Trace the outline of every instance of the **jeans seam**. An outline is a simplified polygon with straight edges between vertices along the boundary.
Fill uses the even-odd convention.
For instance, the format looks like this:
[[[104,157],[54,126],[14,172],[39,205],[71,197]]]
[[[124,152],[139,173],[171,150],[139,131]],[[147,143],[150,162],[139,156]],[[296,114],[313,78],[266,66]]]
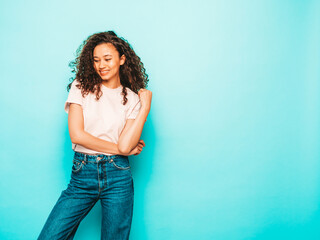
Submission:
[[[125,167],[125,168],[117,166],[114,161],[112,161],[113,165],[117,168],[122,170],[126,170],[130,168],[130,165],[129,167]]]
[[[99,165],[97,161],[97,168],[98,180],[99,194],[100,192],[100,177],[99,174],[100,176],[99,171]]]
[[[101,166],[102,166],[102,170],[104,179],[104,185],[102,187],[102,191],[106,188],[107,182],[107,176],[106,165],[104,161]]]
[[[72,171],[75,173],[79,172],[82,168],[83,167],[83,163],[81,161],[79,168],[77,170],[73,170],[73,166],[72,169]]]

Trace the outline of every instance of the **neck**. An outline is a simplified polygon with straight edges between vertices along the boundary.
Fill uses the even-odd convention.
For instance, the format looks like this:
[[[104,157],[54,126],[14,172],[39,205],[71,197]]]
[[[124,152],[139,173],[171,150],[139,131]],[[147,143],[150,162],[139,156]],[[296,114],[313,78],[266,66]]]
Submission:
[[[117,88],[121,85],[120,78],[112,80],[103,80],[102,83],[103,85],[109,88],[113,89]]]

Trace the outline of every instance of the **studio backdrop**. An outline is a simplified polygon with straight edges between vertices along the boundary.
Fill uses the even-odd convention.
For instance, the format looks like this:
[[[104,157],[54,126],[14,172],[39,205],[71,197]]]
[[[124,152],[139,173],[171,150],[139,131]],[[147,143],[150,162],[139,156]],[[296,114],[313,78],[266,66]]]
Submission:
[[[70,178],[73,154],[64,106],[68,93],[66,87],[72,74],[68,65],[75,57],[76,50],[85,38],[96,32],[112,30],[129,41],[143,62],[150,80],[147,88],[153,92],[152,107],[142,134],[146,146],[140,155],[130,157],[135,192],[134,213],[130,240],[159,240],[166,239],[181,240],[304,239],[320,239],[320,163],[320,96],[320,1],[235,0],[138,1],[75,1],[5,0],[0,2],[0,18],[1,34],[0,43],[1,83],[0,106],[1,110],[0,141],[0,239],[36,239],[61,192],[65,189]],[[83,240],[100,239],[101,209],[99,201],[79,226],[75,239]]]

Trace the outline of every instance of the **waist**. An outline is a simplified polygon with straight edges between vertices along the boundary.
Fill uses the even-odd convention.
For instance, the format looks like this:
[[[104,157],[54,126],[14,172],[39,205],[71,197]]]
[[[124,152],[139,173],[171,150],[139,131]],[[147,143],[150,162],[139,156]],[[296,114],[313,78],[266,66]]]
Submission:
[[[128,158],[128,156],[120,155],[114,155],[96,154],[91,154],[83,153],[75,151],[74,154],[74,158],[80,160],[80,161],[91,162],[108,161],[112,159],[112,160],[118,158]]]
[[[99,154],[108,155],[113,155],[108,153],[99,152],[89,149],[86,148],[81,145],[72,143],[72,148],[75,152],[86,153],[84,154],[95,155]]]

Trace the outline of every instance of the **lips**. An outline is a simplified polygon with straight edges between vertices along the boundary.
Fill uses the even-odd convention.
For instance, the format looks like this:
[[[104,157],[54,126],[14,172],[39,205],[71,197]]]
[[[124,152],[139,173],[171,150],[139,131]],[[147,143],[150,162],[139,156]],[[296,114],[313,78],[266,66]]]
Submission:
[[[99,71],[101,76],[107,75],[110,71],[111,70],[103,70],[101,71],[102,70]]]

